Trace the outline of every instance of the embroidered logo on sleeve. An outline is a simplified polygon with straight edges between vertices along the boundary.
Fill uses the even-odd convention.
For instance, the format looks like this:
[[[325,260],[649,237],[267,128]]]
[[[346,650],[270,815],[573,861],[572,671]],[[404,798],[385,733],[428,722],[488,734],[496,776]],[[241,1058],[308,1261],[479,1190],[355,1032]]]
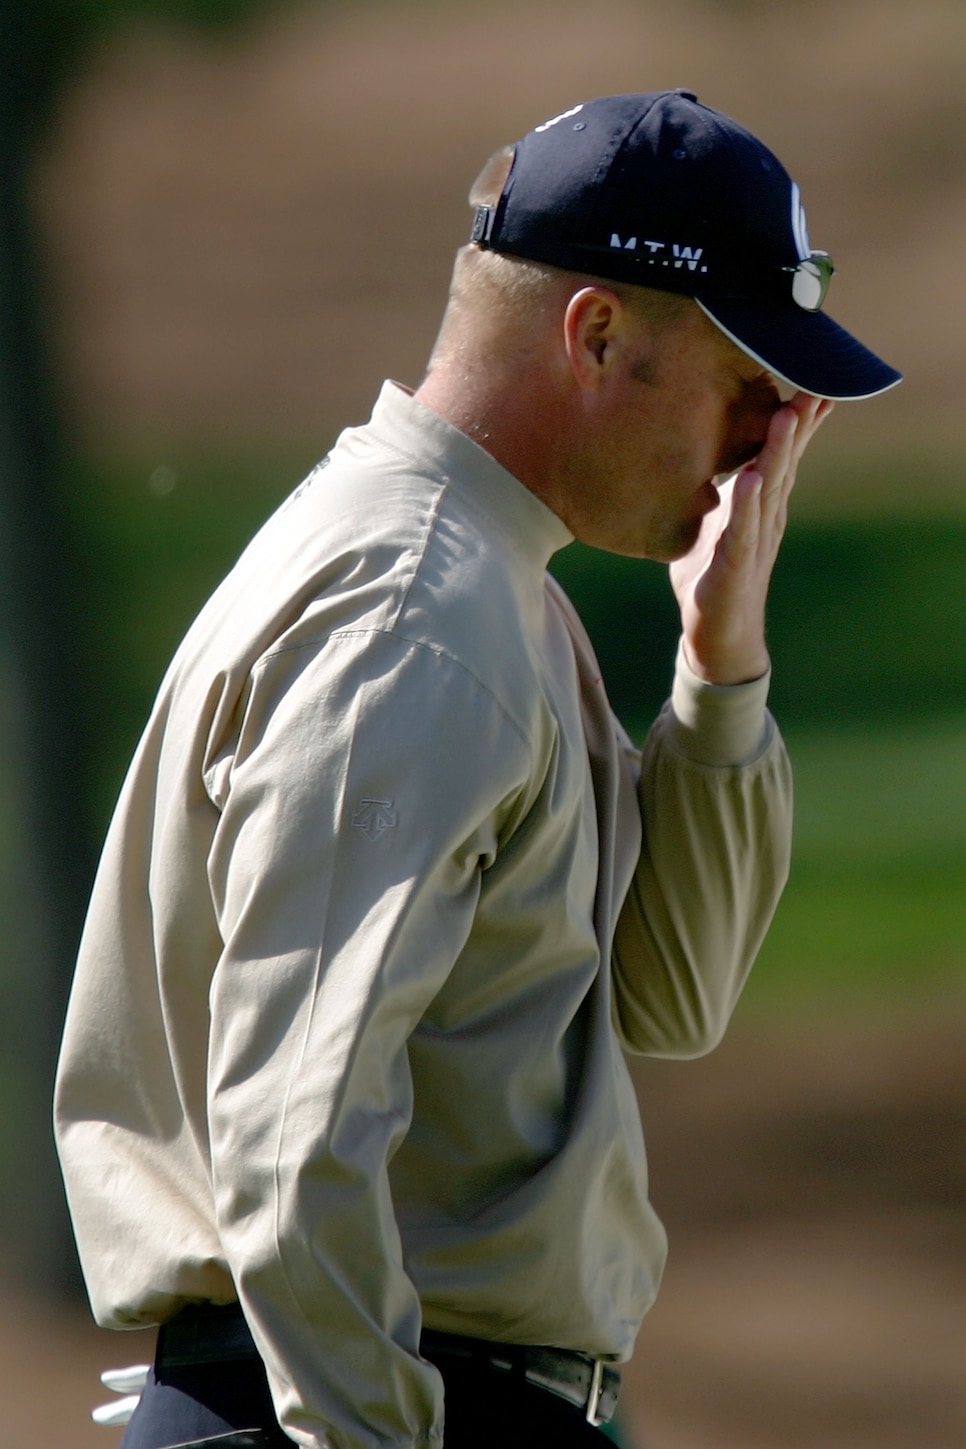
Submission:
[[[359,830],[371,841],[377,841],[387,830],[397,827],[397,817],[393,800],[363,798],[355,812],[352,821],[353,827]]]

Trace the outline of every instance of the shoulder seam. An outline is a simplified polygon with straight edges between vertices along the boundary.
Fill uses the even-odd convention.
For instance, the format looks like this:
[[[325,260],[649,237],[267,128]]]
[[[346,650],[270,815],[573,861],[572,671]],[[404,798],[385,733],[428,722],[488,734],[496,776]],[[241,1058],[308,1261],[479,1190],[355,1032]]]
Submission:
[[[319,648],[333,639],[360,637],[392,639],[419,651],[444,659],[474,683],[478,689],[488,697],[521,740],[527,750],[532,753],[532,745],[526,730],[494,692],[473,670],[454,654],[438,645],[414,638],[393,627],[382,629],[367,628],[359,629],[337,629],[317,638],[270,649],[260,656],[253,664],[249,673],[253,675],[272,659],[304,650]]]

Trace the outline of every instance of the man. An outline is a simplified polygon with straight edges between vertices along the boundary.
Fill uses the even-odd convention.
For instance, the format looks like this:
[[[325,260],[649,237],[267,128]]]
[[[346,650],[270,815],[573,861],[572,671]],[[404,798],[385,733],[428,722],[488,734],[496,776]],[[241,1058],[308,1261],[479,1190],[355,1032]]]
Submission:
[[[196,621],[170,667],[124,787],[98,874],[71,1000],[57,1087],[58,1142],[95,1317],[116,1328],[162,1323],[155,1366],[125,1437],[126,1449],[189,1443],[412,1446],[527,1445],[595,1444],[616,1399],[617,1371],[659,1286],[666,1240],[648,1199],[641,1127],[622,1051],[693,1057],[720,1040],[786,878],[791,806],[787,758],[768,712],[764,603],[799,459],[832,401],[881,392],[899,376],[821,313],[831,262],[809,247],[797,187],[760,142],[683,91],[595,100],[548,121],[489,165],[478,183],[472,242],[457,258],[450,303],[427,375],[415,394],[387,383],[369,425],[345,432],[327,460],[262,529]],[[618,553],[670,561],[683,627],[671,699],[638,754],[612,718],[588,640],[545,565],[572,537]]]

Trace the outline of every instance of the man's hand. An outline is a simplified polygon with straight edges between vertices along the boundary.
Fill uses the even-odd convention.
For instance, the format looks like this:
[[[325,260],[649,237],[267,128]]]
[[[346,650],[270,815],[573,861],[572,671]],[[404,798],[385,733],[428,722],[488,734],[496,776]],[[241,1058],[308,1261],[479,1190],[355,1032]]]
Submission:
[[[765,640],[765,606],[772,571],[786,526],[788,500],[804,450],[819,425],[832,409],[833,403],[799,393],[772,415],[765,444],[758,458],[721,486],[721,503],[706,518],[696,545],[687,555],[670,566],[670,578],[681,610],[685,655],[690,667],[698,677],[713,684],[732,685],[759,678],[770,666]]]

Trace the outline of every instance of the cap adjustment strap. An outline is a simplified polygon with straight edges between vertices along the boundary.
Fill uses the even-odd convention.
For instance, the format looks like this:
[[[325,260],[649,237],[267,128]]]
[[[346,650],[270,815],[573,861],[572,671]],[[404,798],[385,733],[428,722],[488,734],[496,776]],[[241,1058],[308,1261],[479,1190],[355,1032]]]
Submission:
[[[497,208],[486,204],[477,206],[475,213],[471,235],[471,242],[485,246],[489,244]]]

